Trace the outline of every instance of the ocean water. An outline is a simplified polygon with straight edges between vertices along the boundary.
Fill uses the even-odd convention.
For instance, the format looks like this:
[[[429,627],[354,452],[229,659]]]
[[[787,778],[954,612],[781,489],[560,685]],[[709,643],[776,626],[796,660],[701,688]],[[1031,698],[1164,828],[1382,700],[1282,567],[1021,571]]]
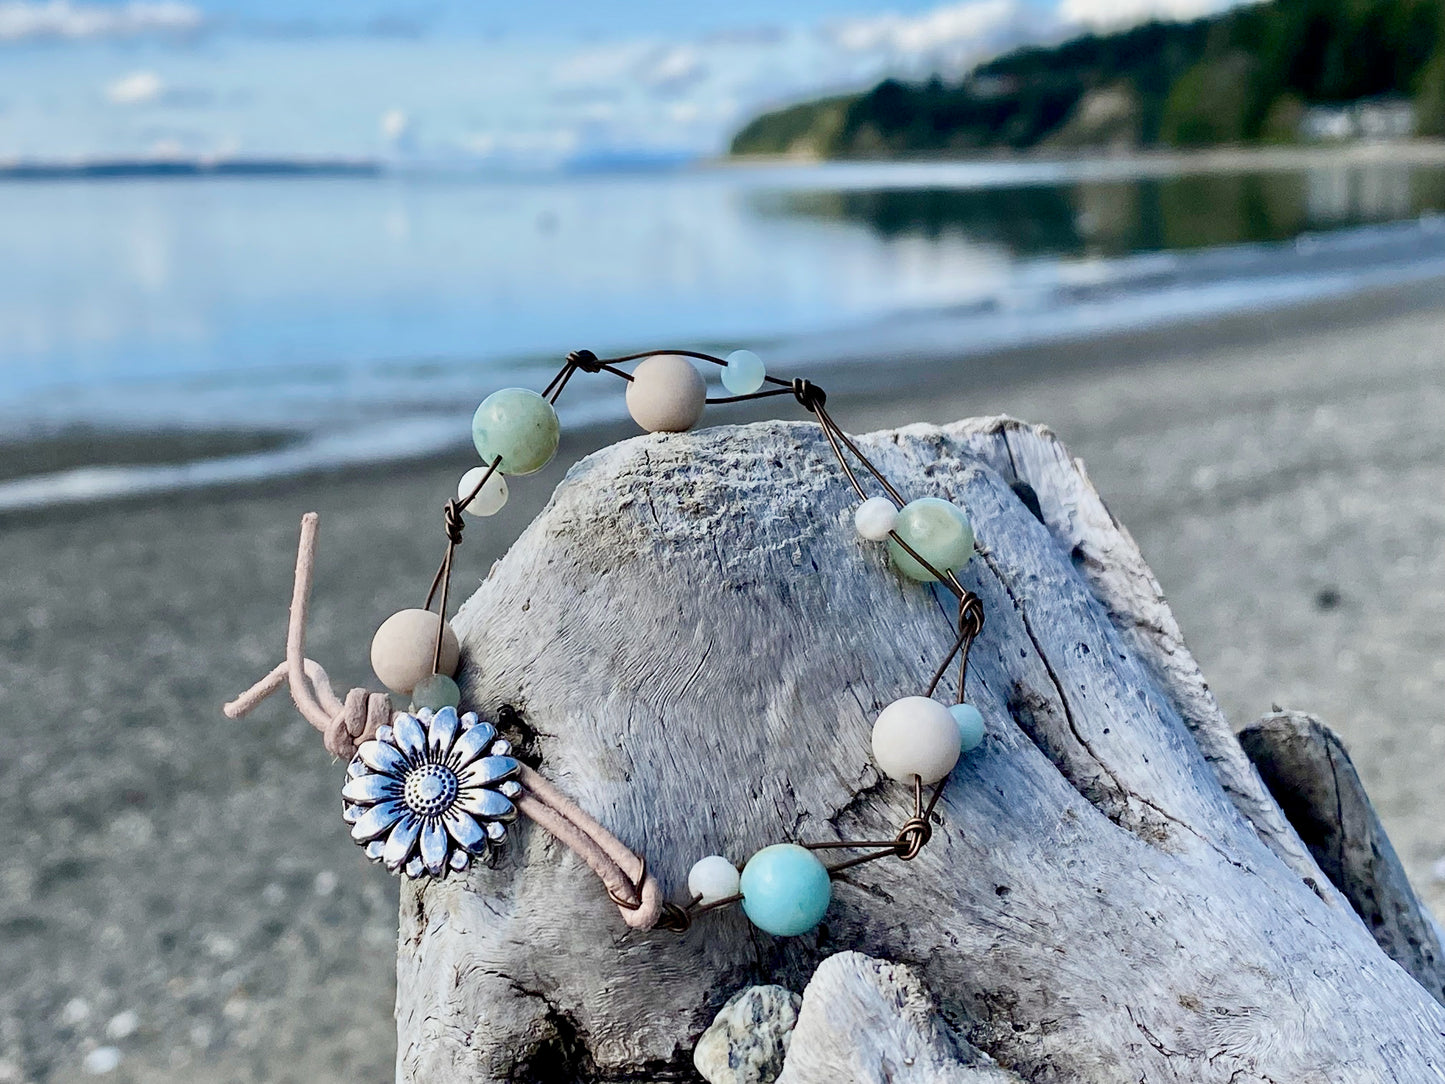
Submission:
[[[0,482],[0,509],[289,473],[324,465],[423,455],[456,441],[478,399],[503,384],[541,385],[570,348],[621,351],[666,345],[724,351],[747,345],[778,366],[819,375],[883,364],[895,381],[916,358],[1269,305],[1445,272],[1445,167],[1396,163],[1176,176],[1112,162],[704,168],[655,173],[491,179],[463,176],[288,177],[61,180],[0,183],[0,441],[79,428],[286,430],[297,440],[281,450],[163,467],[100,463],[56,477]],[[563,414],[575,422],[621,411],[617,389],[573,384]]]

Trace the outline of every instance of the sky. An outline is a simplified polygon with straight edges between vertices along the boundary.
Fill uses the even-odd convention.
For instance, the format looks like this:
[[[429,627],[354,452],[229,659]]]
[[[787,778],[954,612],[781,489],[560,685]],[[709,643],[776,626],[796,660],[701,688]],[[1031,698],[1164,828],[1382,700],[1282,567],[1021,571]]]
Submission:
[[[539,0],[501,5],[480,0],[0,0],[0,161],[48,161],[122,157],[356,157],[425,164],[542,167],[601,160],[717,154],[740,125],[764,108],[821,93],[864,88],[887,74],[917,79],[936,72],[951,77],[1012,45],[1136,23],[1150,17],[1186,18],[1216,10],[1225,0],[911,0],[730,0],[726,5],[624,0]]]

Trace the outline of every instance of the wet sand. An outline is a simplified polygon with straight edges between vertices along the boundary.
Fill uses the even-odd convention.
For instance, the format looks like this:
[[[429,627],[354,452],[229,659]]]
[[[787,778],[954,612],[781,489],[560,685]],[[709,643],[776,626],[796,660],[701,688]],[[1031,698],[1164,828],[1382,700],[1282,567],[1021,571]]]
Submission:
[[[341,686],[366,682],[368,637],[382,615],[418,603],[441,551],[440,507],[470,456],[458,454],[416,465],[0,520],[0,781],[10,833],[0,861],[0,1081],[79,1081],[118,1054],[115,1081],[383,1081],[391,1079],[396,882],[363,860],[338,821],[337,774],[312,732],[280,701],[232,724],[218,707],[280,658],[298,518],[307,509],[322,513],[320,565],[308,646]],[[918,359],[906,369],[876,368],[867,391],[836,385],[829,406],[853,431],[1000,412],[1050,424],[1062,435],[1150,559],[1203,666],[1236,727],[1278,704],[1317,712],[1343,735],[1417,885],[1436,908],[1445,908],[1445,888],[1431,872],[1445,852],[1445,500],[1445,282],[1307,308],[971,359]],[[545,500],[565,464],[627,429],[570,437],[547,474],[518,482],[504,514],[469,530],[455,590],[463,594]],[[773,400],[768,409],[791,417],[791,401]],[[21,450],[31,470],[44,450]],[[132,453],[164,462],[164,448]]]

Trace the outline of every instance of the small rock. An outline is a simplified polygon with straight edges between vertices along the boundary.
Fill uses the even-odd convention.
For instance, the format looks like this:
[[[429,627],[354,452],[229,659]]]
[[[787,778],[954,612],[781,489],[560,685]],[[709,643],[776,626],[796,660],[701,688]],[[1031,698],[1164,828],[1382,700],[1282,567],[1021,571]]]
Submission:
[[[264,886],[261,893],[262,901],[269,906],[278,907],[285,902],[285,890],[279,883],[271,882]]]
[[[63,1023],[73,1026],[83,1023],[90,1016],[90,1008],[87,1002],[82,998],[76,997],[67,1002],[62,1011],[61,1016]]]
[[[700,1074],[711,1084],[771,1084],[781,1071],[802,998],[782,986],[766,985],[750,987],[729,999],[700,1038],[694,1051],[694,1064]]]
[[[104,1075],[114,1071],[120,1065],[122,1058],[121,1052],[115,1046],[103,1046],[95,1049],[86,1055],[83,1061],[83,1070],[90,1075]]]
[[[127,1039],[138,1030],[139,1022],[138,1014],[130,1009],[114,1015],[107,1024],[105,1030],[106,1037],[115,1040]]]
[[[326,897],[331,895],[337,887],[338,879],[335,873],[329,870],[323,870],[317,873],[314,883],[314,891],[317,896]]]

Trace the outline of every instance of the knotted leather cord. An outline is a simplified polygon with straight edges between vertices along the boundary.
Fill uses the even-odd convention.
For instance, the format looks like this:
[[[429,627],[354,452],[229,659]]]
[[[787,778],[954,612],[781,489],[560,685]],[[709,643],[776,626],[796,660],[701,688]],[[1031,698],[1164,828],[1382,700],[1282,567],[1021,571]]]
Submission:
[[[375,738],[377,729],[394,717],[389,694],[351,688],[344,700],[337,699],[324,668],[304,656],[305,624],[314,571],[319,515],[308,512],[302,520],[285,660],[245,692],[222,708],[228,718],[240,718],[281,687],[288,686],[294,702],[304,718],[323,734],[325,747],[336,756],[350,759],[359,743]],[[644,930],[656,925],[663,908],[661,888],[646,870],[645,862],[535,771],[523,765],[519,776],[524,791],[515,801],[517,808],[577,853],[601,880],[629,926]]]
[[[682,907],[667,901],[644,861],[537,772],[523,764],[519,777],[524,792],[514,800],[518,809],[580,856],[602,883],[629,928],[686,931],[696,915],[740,902],[741,894],[702,904],[698,896]],[[237,719],[286,684],[299,711],[323,735],[326,748],[336,756],[349,758],[361,742],[374,738],[378,728],[393,716],[389,695],[356,688],[339,701],[322,666],[304,656],[305,625],[314,566],[319,517],[311,512],[303,516],[285,660],[248,691],[224,706],[226,716]],[[845,448],[900,509],[907,501],[826,412],[824,391],[807,380],[764,377],[771,388],[744,395],[706,398],[708,404],[734,403],[790,394],[817,419],[830,448],[856,494],[865,501],[869,497],[845,452]],[[870,852],[827,866],[830,877],[861,864],[892,856],[911,862],[931,838],[933,813],[947,779],[938,781],[925,804],[923,781],[914,775],[914,811],[892,840],[857,840],[804,844],[810,850],[857,849]],[[959,657],[957,699],[963,700],[969,650],[985,622],[981,600],[961,585],[955,573],[937,569],[892,529],[888,536],[958,599],[958,635],[926,689],[931,698],[953,658]],[[429,611],[439,592],[439,621],[433,653],[433,672],[439,671],[453,560],[465,526],[462,514],[502,464],[497,455],[467,495],[448,500],[443,509],[447,548],[423,604]],[[542,394],[554,404],[576,371],[607,372],[629,382],[634,377],[617,365],[660,354],[676,354],[726,366],[724,358],[686,350],[657,350],[604,360],[585,350],[573,352]]]

